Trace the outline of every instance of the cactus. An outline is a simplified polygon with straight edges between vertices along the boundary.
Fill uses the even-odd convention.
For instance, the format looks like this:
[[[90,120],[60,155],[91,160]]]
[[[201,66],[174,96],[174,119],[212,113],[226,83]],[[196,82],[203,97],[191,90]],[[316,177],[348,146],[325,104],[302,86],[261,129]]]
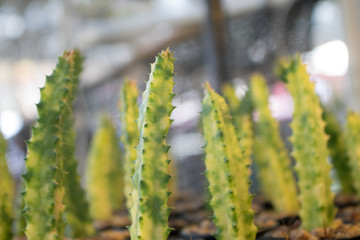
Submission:
[[[235,116],[240,114],[241,102],[241,101],[236,94],[236,92],[233,86],[228,83],[227,83],[223,85],[222,90],[223,96],[229,108],[230,113],[234,116]]]
[[[111,220],[114,211],[121,209],[124,205],[122,164],[122,160],[120,148],[114,125],[108,116],[104,115],[101,120],[101,124],[94,136],[91,145],[88,161],[86,179],[91,216],[96,220]]]
[[[299,178],[299,183],[300,194],[299,198],[301,206],[300,213],[303,228],[309,231],[317,227],[328,227],[332,225],[335,211],[333,203],[334,194],[331,192],[330,188],[332,181],[330,177],[331,166],[327,161],[328,152],[327,147],[328,136],[325,133],[325,124],[322,118],[322,110],[320,106],[319,99],[316,95],[314,89],[314,83],[310,82],[305,66],[302,64],[299,55],[288,62],[283,61],[278,70],[281,78],[285,81],[294,101],[294,108],[293,119],[291,126],[293,133],[290,139],[293,145],[294,150],[292,154],[297,162],[295,169]]]
[[[80,184],[80,178],[77,172],[77,163],[75,158],[71,154],[67,160],[69,162],[63,165],[66,170],[65,180],[64,183],[66,187],[65,199],[66,207],[65,211],[66,215],[66,220],[71,230],[69,235],[74,238],[93,236],[95,230],[92,224],[92,220],[90,216],[89,209],[89,204],[86,198],[86,194],[84,190]],[[71,148],[71,145],[68,146]]]
[[[26,160],[27,172],[24,176],[26,183],[26,191],[24,197],[27,211],[24,213],[27,220],[27,226],[25,230],[26,235],[29,240],[63,238],[65,225],[63,219],[64,205],[63,201],[65,192],[64,181],[64,161],[68,158],[63,151],[66,144],[63,138],[65,129],[63,127],[67,120],[68,112],[71,108],[73,97],[73,91],[75,88],[72,81],[77,78],[75,75],[79,74],[79,62],[81,59],[78,52],[73,50],[68,52],[64,52],[63,56],[59,58],[58,63],[52,75],[48,76],[45,87],[41,89],[41,100],[37,107],[39,116],[35,127],[33,127],[31,140],[27,144],[28,148],[28,152]]]
[[[349,112],[347,116],[345,137],[346,141],[348,154],[349,158],[350,173],[354,181],[354,185],[358,198],[360,195],[360,177],[359,173],[360,167],[360,153],[359,149],[360,143],[360,119],[359,115],[353,112]]]
[[[351,171],[349,164],[349,158],[347,152],[347,148],[344,135],[340,124],[335,115],[327,109],[323,107],[323,118],[326,123],[325,131],[330,137],[328,143],[328,147],[334,168],[335,168],[337,177],[342,187],[342,193],[355,193],[353,177],[349,174]]]
[[[217,239],[237,239],[248,240],[255,239],[256,232],[256,228],[253,223],[254,214],[251,208],[252,197],[248,191],[249,186],[248,175],[248,170],[242,152],[238,146],[238,142],[235,131],[229,111],[224,99],[213,91],[207,83],[206,88],[205,96],[202,103],[203,109],[201,113],[204,132],[204,136],[206,141],[205,149],[206,153],[205,161],[206,167],[206,176],[209,182],[209,189],[211,196],[210,205],[214,212],[213,218],[218,230],[216,234]]]
[[[124,160],[124,192],[126,199],[126,204],[128,209],[132,206],[131,201],[130,195],[132,191],[132,182],[131,178],[134,174],[134,164],[137,155],[135,147],[138,143],[139,139],[138,138],[139,135],[136,120],[139,116],[139,112],[137,104],[137,99],[139,94],[137,89],[136,82],[132,81],[126,80],[121,90],[120,94],[119,109],[121,120],[121,141],[124,146],[125,157]]]
[[[253,146],[253,132],[251,116],[252,112],[252,107],[248,104],[251,104],[249,97],[249,92],[246,92],[245,96],[241,100],[236,96],[234,88],[228,84],[223,85],[223,95],[229,107],[230,114],[233,116],[233,124],[236,129],[237,138],[240,139],[239,146],[242,151],[244,156],[243,158],[246,164],[247,165],[251,165],[251,158]],[[250,167],[249,169],[249,175],[251,175]]]
[[[89,208],[84,189],[80,186],[80,177],[77,171],[77,162],[74,151],[75,140],[74,123],[73,104],[75,96],[76,95],[79,82],[79,77],[82,67],[82,57],[78,54],[76,54],[74,63],[71,68],[72,73],[69,77],[69,91],[73,93],[67,96],[67,102],[66,109],[64,111],[62,124],[61,128],[63,129],[61,138],[63,142],[62,147],[60,151],[63,157],[64,170],[65,202],[66,207],[65,212],[67,221],[71,230],[69,235],[73,237],[84,237],[93,235],[94,231],[89,213]]]
[[[14,216],[13,208],[14,198],[14,183],[11,175],[8,169],[5,156],[7,145],[5,140],[0,131],[0,240],[7,240],[12,238],[12,223]]]
[[[297,192],[296,183],[291,168],[291,162],[279,132],[279,124],[271,115],[268,103],[269,92],[268,92],[265,80],[261,75],[255,74],[251,78],[251,94],[254,106],[258,114],[258,120],[255,124],[256,140],[255,162],[258,166],[261,185],[264,193],[270,199],[274,206],[276,211],[288,214],[296,214],[300,208],[297,199]]]
[[[166,145],[166,137],[171,123],[170,114],[174,108],[171,103],[174,95],[172,91],[174,83],[173,80],[174,60],[173,55],[168,49],[163,51],[157,56],[155,61],[151,66],[151,71],[149,79],[146,85],[146,89],[143,94],[143,99],[139,109],[138,127],[140,135],[139,142],[137,149],[137,158],[135,164],[135,173],[132,178],[133,184],[133,191],[131,195],[133,205],[130,210],[132,221],[131,227],[129,228],[131,239],[151,240],[154,239],[163,240],[167,239],[171,229],[167,226],[167,220],[171,209],[167,205],[169,193],[166,189],[170,177],[167,173],[168,166],[167,153],[170,147]]]

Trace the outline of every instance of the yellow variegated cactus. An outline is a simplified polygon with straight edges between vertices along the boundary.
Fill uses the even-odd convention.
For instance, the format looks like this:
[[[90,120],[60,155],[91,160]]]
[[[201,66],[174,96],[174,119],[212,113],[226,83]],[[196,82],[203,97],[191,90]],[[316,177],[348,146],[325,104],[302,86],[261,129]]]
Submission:
[[[278,212],[290,214],[296,214],[299,209],[299,204],[297,198],[297,191],[295,179],[292,172],[290,158],[289,158],[284,144],[281,138],[279,130],[279,124],[271,115],[268,102],[269,95],[265,80],[261,75],[255,74],[251,77],[251,94],[255,110],[258,112],[258,120],[255,124],[256,146],[254,151],[255,161],[258,167],[260,182],[262,189],[265,194],[273,204],[276,211]]]
[[[249,186],[248,171],[244,157],[239,147],[237,138],[228,107],[222,97],[214,92],[207,83],[206,88],[205,96],[203,100],[203,108],[201,114],[205,140],[206,142],[205,148],[206,154],[205,160],[206,168],[206,176],[209,182],[209,190],[211,194],[210,205],[214,212],[214,221],[218,229],[216,236],[217,238],[226,240],[230,239],[247,240],[255,239],[256,232],[256,228],[253,223],[253,218],[254,214],[251,208],[252,197],[248,191]]]
[[[328,136],[325,133],[325,123],[322,118],[322,108],[321,110],[319,99],[314,90],[314,84],[310,80],[305,67],[301,62],[300,57],[296,57],[288,61],[283,60],[278,69],[278,73],[281,79],[285,81],[288,89],[293,97],[294,107],[293,119],[291,126],[293,133],[290,139],[293,145],[293,155],[296,161],[296,169],[299,179],[298,183],[300,191],[299,199],[301,204],[300,217],[302,220],[302,227],[309,231],[317,227],[328,227],[332,225],[335,214],[335,209],[333,203],[334,194],[330,190],[332,182],[330,175],[331,166],[327,160],[329,153],[327,147]]]
[[[65,182],[64,176],[70,171],[69,167],[74,159],[72,148],[73,143],[72,138],[71,127],[71,116],[72,106],[78,83],[78,79],[81,69],[82,58],[77,50],[64,51],[63,56],[59,58],[57,66],[51,75],[47,77],[45,87],[41,89],[41,101],[37,104],[37,108],[39,117],[35,126],[32,130],[32,136],[30,140],[27,144],[28,150],[26,163],[27,171],[24,177],[26,184],[26,190],[24,197],[26,208],[25,216],[27,220],[27,226],[25,230],[26,235],[29,240],[48,239],[63,239],[65,226],[64,218],[66,191],[69,186],[67,183],[71,182],[70,186],[78,183],[68,179],[72,178],[76,178],[72,171]],[[81,209],[86,211],[86,206],[80,202]],[[89,222],[84,217],[84,226]],[[76,224],[71,227],[76,228]],[[91,231],[91,224],[89,228]]]
[[[163,240],[167,239],[171,230],[167,225],[170,209],[167,204],[169,194],[167,187],[170,176],[167,172],[169,162],[168,160],[167,153],[170,147],[166,143],[166,138],[171,122],[170,115],[174,107],[171,102],[175,94],[172,92],[174,84],[173,80],[174,62],[173,54],[168,49],[163,51],[157,56],[155,61],[151,66],[151,73],[144,92],[142,103],[139,110],[139,117],[137,121],[140,136],[137,148],[137,156],[135,164],[135,173],[133,177],[132,205],[130,211],[132,219],[132,224],[129,229],[132,240]]]
[[[247,109],[248,106],[243,106],[249,103],[249,95],[248,91],[241,101],[236,95],[234,88],[228,84],[223,85],[223,94],[226,101],[229,107],[230,112],[233,117],[233,123],[236,130],[236,134],[238,139],[240,139],[239,144],[240,148],[244,155],[244,160],[247,165],[251,165],[251,158],[253,147],[253,124],[251,118],[252,113],[251,109]],[[251,174],[250,167],[249,169],[249,175]]]
[[[101,124],[95,134],[91,146],[87,166],[86,179],[91,216],[96,220],[109,220],[112,218],[114,211],[122,209],[124,205],[123,184],[123,175],[122,156],[115,127],[110,117],[106,115],[102,115]]]

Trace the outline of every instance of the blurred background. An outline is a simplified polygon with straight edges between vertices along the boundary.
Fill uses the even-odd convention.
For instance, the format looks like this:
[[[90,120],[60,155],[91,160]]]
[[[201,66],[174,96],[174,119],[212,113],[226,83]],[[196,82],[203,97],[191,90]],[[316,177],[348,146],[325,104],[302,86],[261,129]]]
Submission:
[[[98,115],[104,112],[110,113],[118,123],[118,92],[124,78],[128,77],[137,80],[140,91],[144,90],[151,63],[158,52],[168,47],[175,52],[175,96],[173,104],[177,107],[172,114],[173,122],[167,142],[172,146],[171,153],[178,168],[178,181],[180,189],[202,190],[204,186],[202,152],[203,141],[198,124],[203,81],[209,81],[218,92],[225,81],[235,84],[239,96],[246,91],[250,74],[256,71],[265,75],[271,90],[270,103],[273,114],[282,124],[282,133],[285,138],[291,133],[286,124],[291,120],[292,108],[291,98],[282,83],[278,82],[273,73],[274,63],[278,57],[291,55],[299,52],[308,66],[308,70],[316,84],[316,89],[323,103],[333,109],[341,121],[348,109],[360,110],[360,67],[360,14],[360,1],[354,0],[240,0],[39,0],[0,0],[0,129],[9,142],[8,160],[11,171],[18,176],[23,172],[26,147],[24,141],[30,137],[30,129],[37,117],[36,104],[40,98],[39,87],[45,86],[45,74],[51,74],[59,55],[66,49],[75,47],[80,49],[85,57],[80,89],[76,104],[77,153],[79,161],[79,172],[83,172],[91,137],[97,125]]]

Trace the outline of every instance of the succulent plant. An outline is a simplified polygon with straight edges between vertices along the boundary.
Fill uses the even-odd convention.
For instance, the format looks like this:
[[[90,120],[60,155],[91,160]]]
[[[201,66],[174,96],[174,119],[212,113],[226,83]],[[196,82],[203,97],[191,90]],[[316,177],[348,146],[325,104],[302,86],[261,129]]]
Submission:
[[[258,114],[258,120],[255,124],[257,151],[254,151],[255,157],[255,162],[258,166],[260,182],[263,191],[273,204],[276,211],[289,214],[296,214],[299,209],[299,204],[297,198],[297,189],[295,179],[291,167],[291,162],[283,142],[280,135],[278,122],[273,118],[270,111],[268,102],[269,94],[265,80],[260,74],[254,74],[251,78],[251,94],[254,106]]]
[[[64,202],[66,206],[65,211],[66,221],[69,225],[70,233],[70,237],[84,237],[94,235],[94,228],[92,224],[92,220],[89,214],[89,205],[86,199],[86,194],[80,183],[80,177],[77,171],[77,161],[75,155],[75,140],[73,104],[78,88],[79,82],[79,76],[82,69],[82,58],[77,51],[70,71],[73,72],[68,76],[69,80],[68,87],[70,94],[67,95],[67,103],[63,112],[62,119],[63,117],[62,125],[60,125],[62,134],[59,139],[63,142],[59,151],[63,158],[62,160],[63,164],[64,174],[65,197]]]
[[[129,229],[132,240],[140,239],[144,240],[163,239],[167,239],[171,230],[167,224],[170,209],[167,204],[169,194],[167,187],[170,176],[167,172],[169,162],[167,157],[167,153],[170,147],[166,143],[166,138],[171,122],[170,115],[174,107],[171,102],[175,94],[172,91],[174,83],[173,80],[174,60],[173,55],[168,48],[157,56],[155,61],[151,66],[151,71],[149,79],[146,84],[146,89],[143,94],[143,99],[139,109],[139,117],[137,121],[140,136],[137,148],[137,156],[135,164],[135,172],[132,178],[133,184],[133,190],[131,195],[132,201],[132,206],[130,210],[132,220],[132,224]]]
[[[6,141],[0,131],[0,240],[7,240],[11,239],[13,234],[12,231],[12,224],[14,216],[14,205],[13,207],[14,201],[14,184],[12,176],[9,171],[7,165],[5,155],[6,157],[6,151],[7,145]]]
[[[134,166],[136,159],[137,154],[135,148],[139,141],[139,134],[137,125],[136,120],[139,116],[139,112],[137,103],[137,99],[139,94],[137,86],[135,81],[126,80],[121,88],[120,95],[119,108],[121,120],[121,141],[124,146],[124,193],[126,198],[126,202],[127,208],[131,208],[131,199],[130,195],[132,191],[132,180],[131,178],[134,174]]]
[[[32,136],[30,140],[27,144],[28,150],[26,161],[27,171],[24,177],[26,185],[24,196],[26,207],[25,216],[27,220],[27,226],[25,230],[26,235],[29,240],[48,239],[63,239],[65,224],[63,220],[65,187],[64,183],[65,165],[64,161],[70,157],[65,150],[68,143],[63,139],[69,129],[64,129],[68,120],[76,88],[78,75],[80,71],[81,58],[78,51],[71,50],[64,52],[63,56],[58,59],[58,63],[52,74],[46,78],[46,82],[45,87],[41,89],[41,101],[37,104],[38,114],[38,119],[35,126],[32,130]]]
[[[235,88],[230,84],[229,83],[225,83],[222,87],[222,90],[223,96],[229,108],[230,113],[235,116],[240,114],[241,104],[241,99],[237,96]]]
[[[288,89],[293,97],[294,107],[293,119],[291,126],[293,133],[290,139],[293,145],[293,155],[297,163],[295,168],[299,179],[298,183],[300,191],[299,199],[301,204],[300,217],[302,220],[302,227],[309,231],[317,227],[328,227],[332,225],[335,213],[333,202],[334,195],[330,189],[332,182],[330,175],[331,165],[327,162],[328,152],[327,145],[328,137],[325,133],[325,123],[322,118],[322,111],[318,97],[315,93],[314,88],[314,84],[309,80],[309,76],[306,71],[305,65],[302,64],[299,56],[287,61],[282,61],[278,69],[278,73],[281,79],[285,81]]]
[[[359,152],[360,146],[360,117],[357,113],[351,112],[349,112],[347,116],[346,127],[346,140],[347,148],[349,159],[350,173],[354,181],[354,186],[356,190],[357,196],[360,196],[360,177],[359,173],[360,167],[360,150]]]
[[[249,240],[254,239],[257,231],[253,221],[254,214],[251,208],[252,197],[249,193],[249,189],[248,171],[244,157],[239,147],[237,138],[228,107],[223,98],[212,90],[208,83],[206,85],[205,96],[202,103],[203,108],[201,114],[202,118],[202,122],[206,144],[204,148],[206,153],[205,161],[206,167],[206,176],[209,182],[209,189],[211,196],[210,205],[214,212],[213,218],[218,230],[216,237],[218,239],[236,239]]]
[[[351,168],[349,164],[349,157],[347,153],[347,147],[344,134],[341,126],[338,120],[334,114],[329,110],[323,107],[323,118],[326,124],[325,131],[329,136],[328,147],[334,168],[335,168],[337,177],[342,187],[342,193],[354,193],[355,191],[353,178],[351,174],[348,174],[351,172]]]
[[[93,219],[98,220],[110,220],[112,217],[115,210],[123,209],[124,205],[124,197],[123,193],[124,187],[123,179],[122,156],[115,127],[110,117],[103,115],[101,120],[101,124],[94,136],[91,145],[87,164],[86,175],[86,182],[89,202],[90,204],[90,213]]]
[[[240,148],[242,151],[244,156],[243,158],[247,165],[251,165],[251,156],[253,152],[253,125],[251,117],[252,111],[252,107],[249,108],[250,99],[249,98],[249,92],[246,92],[245,96],[241,100],[236,96],[235,89],[229,84],[225,84],[223,87],[223,95],[229,107],[230,114],[233,116],[233,124],[236,130],[237,138],[240,139],[239,144]],[[249,169],[249,175],[251,174],[250,167]]]

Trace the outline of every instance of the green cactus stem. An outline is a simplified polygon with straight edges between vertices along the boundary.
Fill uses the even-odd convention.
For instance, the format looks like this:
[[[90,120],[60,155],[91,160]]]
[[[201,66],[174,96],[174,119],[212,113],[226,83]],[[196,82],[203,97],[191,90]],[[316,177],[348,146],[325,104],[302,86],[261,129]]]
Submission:
[[[7,144],[0,131],[0,240],[7,240],[11,239],[13,234],[12,231],[12,224],[14,216],[14,206],[13,208],[14,200],[14,184],[13,179],[8,169],[5,156],[6,152]]]
[[[354,181],[354,186],[356,190],[357,196],[360,197],[360,176],[359,172],[360,168],[360,132],[360,116],[357,114],[353,112],[349,112],[347,116],[345,137],[346,141],[348,154],[349,158],[349,165],[351,170],[350,173]]]
[[[296,214],[299,209],[299,204],[297,198],[297,189],[295,179],[291,167],[291,162],[283,142],[280,135],[278,122],[273,118],[270,111],[268,102],[269,94],[265,80],[261,75],[255,74],[251,78],[251,94],[254,106],[258,114],[258,120],[255,124],[256,140],[255,162],[258,166],[260,182],[264,193],[273,204],[276,211],[287,214]]]
[[[240,140],[239,143],[240,148],[242,151],[244,156],[243,158],[246,164],[247,165],[251,165],[252,161],[251,158],[253,146],[253,129],[252,125],[253,125],[251,117],[252,111],[252,107],[249,108],[249,92],[246,92],[245,96],[241,100],[236,96],[235,89],[229,84],[225,84],[223,87],[223,95],[229,107],[230,114],[233,116],[233,124],[236,129],[237,138]],[[249,167],[249,175],[251,175],[251,171]]]
[[[349,163],[349,157],[347,153],[347,148],[344,135],[342,131],[342,128],[338,120],[334,114],[329,110],[323,107],[323,118],[326,123],[325,131],[329,136],[328,147],[334,168],[335,168],[337,177],[342,187],[342,192],[352,194],[350,193],[355,193],[354,183],[353,178],[350,173],[351,169]]]
[[[86,174],[86,179],[91,216],[96,220],[109,220],[112,218],[114,211],[124,208],[123,181],[122,156],[115,127],[110,117],[103,115],[101,121],[101,125],[96,132],[93,138],[90,149]]]
[[[77,91],[79,83],[79,76],[82,69],[82,58],[77,51],[74,57],[74,61],[70,69],[68,89],[72,94],[67,94],[67,103],[64,110],[62,125],[60,125],[62,134],[60,138],[63,143],[58,155],[62,155],[62,159],[64,171],[64,176],[65,198],[64,200],[66,207],[65,211],[66,215],[66,220],[69,225],[70,233],[70,237],[85,237],[93,235],[95,231],[92,225],[92,220],[89,214],[89,208],[84,189],[80,186],[80,177],[77,171],[77,161],[75,155],[75,138],[74,123],[73,104]]]
[[[136,160],[137,153],[135,148],[139,141],[139,134],[137,125],[136,120],[139,116],[139,112],[137,103],[137,99],[139,94],[137,86],[135,81],[126,80],[123,85],[120,92],[119,110],[121,119],[121,141],[124,146],[124,151],[125,155],[124,162],[124,192],[126,199],[126,205],[128,209],[132,206],[131,199],[130,195],[132,191],[132,180],[131,178],[134,174],[134,164]]]
[[[31,140],[28,143],[28,151],[26,163],[27,167],[27,172],[24,176],[26,183],[26,191],[24,197],[27,210],[25,214],[27,221],[27,226],[25,230],[26,235],[29,240],[48,239],[63,239],[65,224],[63,220],[64,205],[63,201],[65,190],[63,177],[64,173],[64,161],[66,157],[63,151],[65,143],[62,138],[65,130],[63,126],[69,111],[69,105],[72,105],[73,93],[73,84],[71,81],[76,77],[72,76],[79,73],[78,66],[80,59],[78,51],[64,51],[63,56],[59,58],[57,66],[51,75],[47,77],[45,87],[41,89],[41,100],[37,107],[39,116],[35,127],[33,127]]]
[[[306,71],[305,65],[302,64],[299,55],[288,62],[283,62],[279,72],[282,76],[281,78],[287,83],[287,87],[293,97],[294,107],[293,119],[291,126],[293,133],[290,139],[293,145],[293,155],[297,163],[295,169],[297,172],[299,179],[298,183],[300,191],[299,199],[301,204],[300,217],[302,220],[302,227],[309,231],[317,227],[328,227],[332,225],[334,218],[335,211],[333,203],[334,194],[330,190],[332,182],[330,175],[331,165],[327,162],[328,152],[327,145],[328,137],[325,133],[325,123],[322,118],[322,110],[320,106],[319,99],[314,90],[314,84],[309,80],[309,76]]]
[[[206,168],[206,176],[209,182],[209,189],[211,196],[210,205],[214,212],[213,218],[218,230],[215,238],[227,240],[229,239],[246,240],[254,239],[257,231],[253,221],[254,214],[251,208],[252,197],[249,193],[249,189],[248,171],[244,157],[239,147],[237,138],[228,107],[222,97],[214,92],[207,83],[206,88],[205,96],[202,103],[203,107],[201,114],[205,140],[206,140],[205,150],[206,154],[205,160]]]
[[[143,99],[139,109],[138,127],[140,134],[139,143],[137,147],[137,158],[135,164],[135,173],[132,179],[133,183],[133,191],[131,195],[133,205],[130,210],[132,220],[132,224],[130,228],[130,235],[132,240],[164,240],[168,238],[171,229],[167,225],[167,220],[171,209],[167,205],[169,193],[167,187],[170,176],[167,172],[169,162],[167,157],[167,153],[170,147],[166,143],[166,138],[171,122],[170,115],[174,107],[171,102],[175,94],[172,91],[174,84],[173,80],[174,60],[173,55],[168,48],[157,56],[155,61],[151,66],[151,71],[149,79],[146,85],[146,89],[143,94]]]

